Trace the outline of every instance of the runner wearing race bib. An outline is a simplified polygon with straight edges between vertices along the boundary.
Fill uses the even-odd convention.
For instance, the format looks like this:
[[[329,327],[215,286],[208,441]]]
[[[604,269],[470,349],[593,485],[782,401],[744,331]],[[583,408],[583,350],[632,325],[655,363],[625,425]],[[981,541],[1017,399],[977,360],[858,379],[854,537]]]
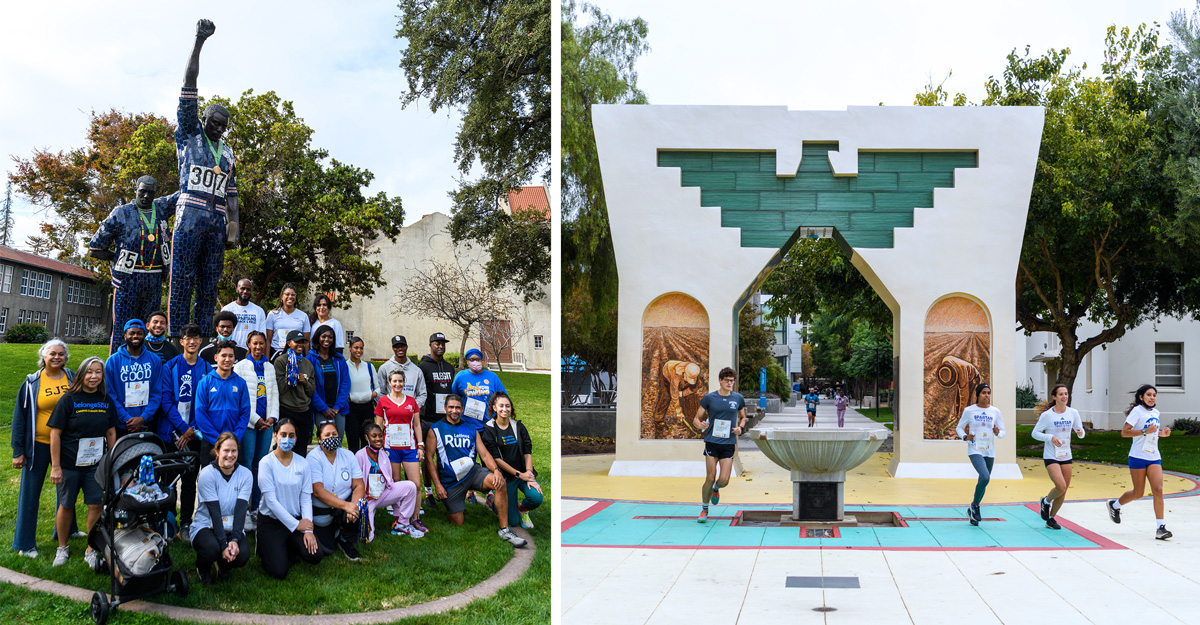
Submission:
[[[1160,452],[1158,448],[1158,438],[1170,436],[1170,427],[1161,427],[1160,414],[1156,407],[1157,389],[1149,384],[1138,387],[1133,402],[1126,411],[1126,420],[1121,433],[1123,438],[1132,438],[1128,461],[1133,487],[1118,498],[1107,502],[1110,519],[1115,523],[1120,523],[1122,507],[1142,497],[1146,481],[1150,483],[1156,520],[1156,539],[1165,540],[1174,536],[1165,526],[1164,513],[1165,509],[1162,490],[1163,476]]]
[[[363,429],[368,445],[359,450],[356,454],[366,485],[369,512],[368,516],[369,530],[368,543],[374,538],[374,512],[379,507],[390,507],[394,520],[391,533],[398,535],[403,534],[415,538],[423,537],[425,532],[414,527],[409,523],[415,514],[418,497],[416,487],[408,480],[394,481],[392,477],[393,473],[388,453],[384,452],[384,432],[378,423],[368,420],[363,423]]]
[[[742,434],[746,419],[744,397],[733,391],[736,380],[736,373],[731,367],[724,367],[719,374],[719,389],[704,396],[693,420],[693,426],[704,431],[706,475],[701,492],[702,509],[697,521],[703,524],[708,520],[709,503],[719,504],[719,490],[728,484],[732,468],[732,460],[736,450],[737,435]]]
[[[114,402],[119,420],[118,437],[128,432],[136,432],[149,427],[153,432],[152,420],[159,407],[161,400],[162,363],[158,356],[144,349],[145,327],[139,319],[132,319],[125,324],[123,334],[126,344],[119,348],[104,364],[107,395]]]
[[[207,106],[201,121],[198,109],[197,79],[199,70],[199,56],[204,42],[216,29],[210,21],[200,20],[179,101],[177,126],[175,136],[180,189],[172,247],[176,262],[171,265],[169,301],[170,334],[175,337],[184,324],[194,322],[200,325],[203,336],[212,336],[212,313],[216,304],[216,287],[223,270],[225,247],[238,245],[238,195],[236,183],[236,166],[232,150],[222,139],[230,120],[228,110],[217,104]],[[194,294],[194,307],[190,307]]]
[[[135,202],[117,207],[103,221],[89,244],[89,255],[100,260],[112,261],[111,271],[113,291],[113,331],[110,342],[110,354],[122,343],[121,329],[129,319],[146,319],[159,307],[165,271],[171,260],[168,219],[173,216],[180,193],[176,192],[168,197],[154,199],[158,184],[152,176],[142,176],[136,183]]]
[[[459,372],[453,380],[451,393],[463,396],[465,403],[463,416],[479,427],[492,418],[489,407],[492,395],[497,392],[508,392],[496,374],[484,368],[482,351],[475,349],[470,349],[465,356],[469,370]]]
[[[393,483],[403,480],[401,472],[415,488],[421,484],[420,465],[424,460],[425,443],[417,438],[421,430],[420,410],[414,398],[405,394],[405,371],[394,368],[388,375],[387,381],[391,392],[379,400],[375,408],[376,423],[384,430],[387,450],[391,465]],[[419,502],[408,524],[423,532],[428,531],[420,519],[421,507]]]
[[[1069,392],[1065,385],[1060,384],[1055,386],[1051,392],[1053,405],[1042,412],[1031,435],[1037,440],[1044,441],[1044,463],[1054,485],[1050,492],[1040,500],[1040,513],[1047,526],[1052,529],[1062,529],[1054,518],[1065,500],[1066,492],[1070,485],[1073,461],[1071,453],[1070,441],[1073,430],[1081,439],[1085,435],[1080,415],[1075,409],[1068,406]]]
[[[972,502],[967,511],[971,525],[977,526],[981,520],[980,503],[990,480],[990,473],[994,465],[995,451],[994,439],[1006,436],[1002,416],[998,409],[990,405],[991,393],[990,385],[984,383],[978,385],[975,390],[977,403],[966,407],[956,427],[957,435],[968,442],[968,458],[979,475]]]

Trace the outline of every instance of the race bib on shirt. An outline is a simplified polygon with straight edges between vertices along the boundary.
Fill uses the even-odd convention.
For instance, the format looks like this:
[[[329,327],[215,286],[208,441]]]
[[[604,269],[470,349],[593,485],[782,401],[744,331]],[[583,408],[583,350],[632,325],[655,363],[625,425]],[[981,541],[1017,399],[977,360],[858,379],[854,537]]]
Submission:
[[[445,401],[449,394],[439,393],[435,393],[435,412],[439,414],[445,414]]]
[[[468,475],[474,465],[473,457],[463,457],[458,459],[451,461],[451,467],[453,470],[457,480],[462,480]]]
[[[125,382],[125,397],[124,404],[126,408],[142,407],[148,404],[150,385],[150,380],[133,381]]]
[[[407,449],[414,445],[412,428],[410,424],[388,424],[387,436],[390,447],[394,449]]]
[[[713,435],[716,438],[729,438],[732,427],[732,420],[721,419],[714,422]]]
[[[133,272],[138,260],[138,252],[128,249],[122,249],[119,256],[113,265],[113,271],[124,273],[129,273]]]
[[[989,430],[984,429],[975,435],[975,445],[977,450],[984,451],[991,449],[992,439],[991,434]]]
[[[483,420],[486,414],[487,407],[485,402],[479,399],[469,398],[464,411],[465,415],[481,421]]]
[[[1064,442],[1062,446],[1055,447],[1055,455],[1056,459],[1061,460],[1066,459],[1069,453],[1069,437],[1067,440],[1068,442]]]
[[[225,197],[225,190],[228,174],[224,172],[218,173],[212,168],[193,164],[188,172],[186,189],[188,192],[203,193],[223,198]]]
[[[185,423],[190,423],[191,402],[178,402],[177,408],[181,418]]]
[[[103,437],[91,437],[89,438],[83,438],[78,441],[79,447],[75,463],[77,467],[83,467],[92,466],[98,463],[103,454]]]
[[[384,490],[385,484],[383,475],[380,473],[373,473],[368,475],[368,494],[371,499],[378,499],[382,494]]]

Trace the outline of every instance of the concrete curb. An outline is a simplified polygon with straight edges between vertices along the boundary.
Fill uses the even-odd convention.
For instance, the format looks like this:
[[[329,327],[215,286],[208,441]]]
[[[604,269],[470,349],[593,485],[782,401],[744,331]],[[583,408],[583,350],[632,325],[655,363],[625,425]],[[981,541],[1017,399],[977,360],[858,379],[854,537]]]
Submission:
[[[479,584],[458,593],[416,605],[380,611],[340,614],[314,615],[288,615],[222,612],[166,605],[139,600],[120,605],[119,610],[159,615],[172,619],[221,624],[300,625],[343,625],[388,623],[409,617],[439,613],[466,606],[472,601],[493,596],[501,589],[519,579],[531,566],[536,550],[533,538],[523,529],[514,528],[513,532],[528,540],[526,548],[514,549],[514,555],[500,570]],[[33,577],[0,566],[0,581],[90,604],[94,591]]]

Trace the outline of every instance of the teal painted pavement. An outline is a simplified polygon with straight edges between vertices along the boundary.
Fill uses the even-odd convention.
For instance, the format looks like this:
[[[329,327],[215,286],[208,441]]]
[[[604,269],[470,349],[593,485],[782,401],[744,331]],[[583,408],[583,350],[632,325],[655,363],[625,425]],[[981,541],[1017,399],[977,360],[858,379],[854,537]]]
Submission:
[[[803,143],[801,163],[795,176],[777,176],[775,152],[659,151],[658,166],[681,168],[681,186],[701,188],[701,206],[721,208],[721,226],[741,228],[742,247],[788,248],[794,241],[800,227],[833,227],[843,247],[891,248],[894,227],[912,227],[915,207],[933,207],[933,189],[954,187],[954,169],[978,167],[976,152],[858,152],[858,175],[835,176],[828,161],[828,151],[839,149],[837,143]]]
[[[732,520],[740,510],[777,510],[782,513],[791,510],[786,506],[710,505],[710,520],[702,525],[695,520],[701,508],[698,504],[676,504],[615,502],[604,509],[581,513],[579,521],[561,534],[563,546],[666,548],[842,548],[942,550],[995,549],[1110,549],[1123,547],[1077,527],[1061,514],[1058,518],[1064,529],[1054,530],[1046,528],[1037,511],[1021,505],[982,506],[984,521],[977,528],[968,524],[965,507],[875,506],[847,506],[846,511],[896,511],[909,527],[883,527],[839,528],[840,536],[835,538],[802,538],[798,527],[732,526]]]

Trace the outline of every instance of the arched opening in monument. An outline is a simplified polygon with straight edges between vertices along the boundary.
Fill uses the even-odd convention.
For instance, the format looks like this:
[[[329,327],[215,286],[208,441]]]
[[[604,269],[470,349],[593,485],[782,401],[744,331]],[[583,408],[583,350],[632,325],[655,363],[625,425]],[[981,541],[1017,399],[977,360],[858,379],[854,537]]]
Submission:
[[[691,424],[701,398],[708,392],[709,350],[709,317],[703,305],[691,296],[677,292],[660,295],[646,307],[642,317],[641,421],[640,439],[686,439],[699,438],[704,434]]]

